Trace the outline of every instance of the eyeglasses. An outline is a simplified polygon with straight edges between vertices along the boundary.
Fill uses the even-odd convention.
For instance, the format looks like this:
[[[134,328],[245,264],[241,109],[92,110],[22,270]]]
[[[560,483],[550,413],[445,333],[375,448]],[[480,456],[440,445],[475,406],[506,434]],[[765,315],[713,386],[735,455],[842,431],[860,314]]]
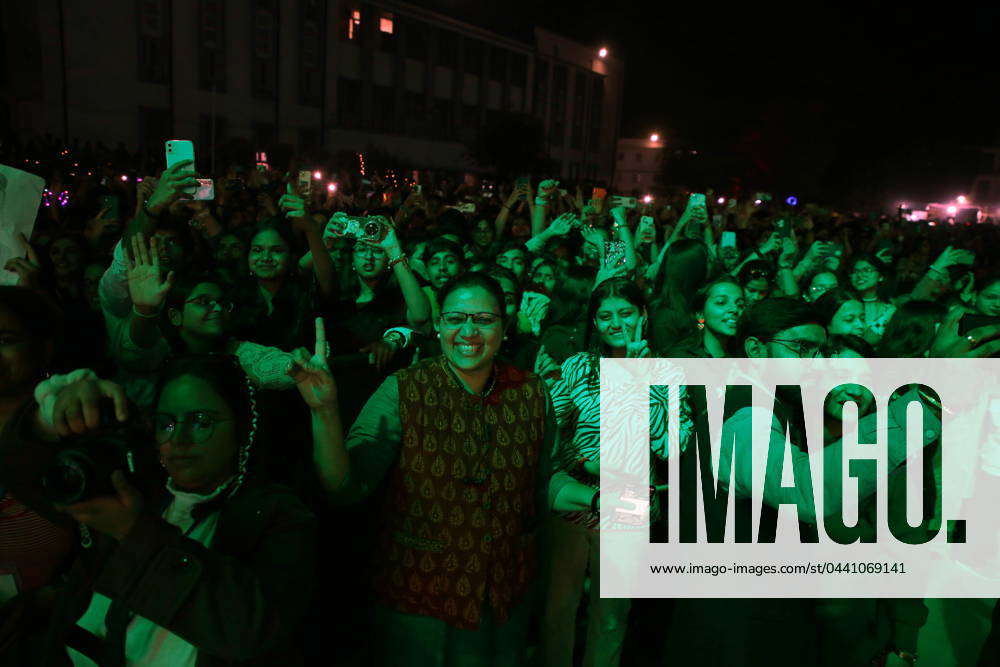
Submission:
[[[230,313],[234,310],[235,306],[233,302],[225,300],[212,298],[207,296],[200,296],[187,300],[185,303],[193,304],[205,309],[209,309],[216,305],[218,305],[223,312]]]
[[[863,276],[872,275],[878,272],[870,267],[863,267],[861,268],[854,268],[851,273],[854,275]]]
[[[203,443],[210,438],[217,423],[233,420],[215,417],[208,413],[201,411],[187,413],[184,419],[179,419],[175,416],[167,413],[155,413],[154,418],[154,429],[156,442],[161,445],[171,440],[178,428],[187,425],[190,440],[197,444]]]
[[[749,277],[752,279],[758,279],[771,280],[771,273],[768,271],[756,269],[749,271]]]
[[[799,358],[816,358],[821,356],[820,344],[810,341],[795,340],[769,339],[770,341],[778,344],[793,352]]]
[[[444,325],[450,328],[458,328],[462,326],[470,319],[475,327],[491,327],[497,324],[501,319],[500,315],[490,312],[469,313],[454,311],[441,313],[441,320]]]

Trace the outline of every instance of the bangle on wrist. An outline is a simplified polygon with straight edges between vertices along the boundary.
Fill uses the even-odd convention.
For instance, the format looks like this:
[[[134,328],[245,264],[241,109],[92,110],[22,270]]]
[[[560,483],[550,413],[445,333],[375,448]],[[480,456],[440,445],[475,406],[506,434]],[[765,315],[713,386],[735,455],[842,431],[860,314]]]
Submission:
[[[388,261],[388,268],[392,269],[398,264],[403,263],[407,266],[409,266],[408,258],[405,253],[401,253]]]
[[[145,314],[139,311],[135,304],[133,304],[132,309],[133,314],[138,317],[144,319],[150,319],[150,320],[159,318],[162,309],[158,309],[154,314]]]
[[[916,653],[912,653],[904,650],[897,649],[893,651],[895,655],[905,662],[910,665],[914,665],[918,662],[918,657]]]
[[[536,196],[535,201],[535,206],[547,206],[549,202],[547,198],[542,196]]]

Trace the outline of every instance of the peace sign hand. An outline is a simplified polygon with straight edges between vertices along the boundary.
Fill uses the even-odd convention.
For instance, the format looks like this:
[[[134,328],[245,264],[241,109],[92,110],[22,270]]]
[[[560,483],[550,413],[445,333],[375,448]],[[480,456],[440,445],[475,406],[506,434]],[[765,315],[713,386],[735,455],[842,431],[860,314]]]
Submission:
[[[646,316],[641,316],[636,326],[630,335],[630,339],[626,346],[626,357],[631,358],[642,358],[651,356],[651,352],[648,343],[642,336],[646,321]]]
[[[304,400],[311,410],[337,408],[337,388],[328,364],[329,347],[326,340],[324,319],[316,317],[315,350],[311,358],[306,348],[299,348],[292,352],[292,360],[286,373],[294,379]]]

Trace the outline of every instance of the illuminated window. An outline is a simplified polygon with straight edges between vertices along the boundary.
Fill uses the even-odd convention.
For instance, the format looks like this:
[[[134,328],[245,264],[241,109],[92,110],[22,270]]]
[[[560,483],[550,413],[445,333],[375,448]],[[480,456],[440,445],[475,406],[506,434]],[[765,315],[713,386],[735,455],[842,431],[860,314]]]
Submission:
[[[388,34],[393,34],[393,18],[391,14],[381,16],[379,22],[379,28],[380,32]]]
[[[348,40],[353,40],[357,38],[360,30],[361,20],[361,14],[360,10],[353,10],[348,20],[347,33]]]

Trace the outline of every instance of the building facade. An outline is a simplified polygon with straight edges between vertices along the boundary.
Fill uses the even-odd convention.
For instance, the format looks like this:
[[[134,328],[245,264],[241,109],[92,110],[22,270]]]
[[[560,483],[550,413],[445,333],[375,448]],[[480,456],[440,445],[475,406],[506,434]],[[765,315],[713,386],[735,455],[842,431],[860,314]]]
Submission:
[[[596,46],[586,46],[542,29],[534,30],[534,43],[521,41],[405,3],[338,0],[118,0],[96,3],[85,0],[40,0],[30,3],[0,3],[0,120],[17,130],[154,150],[167,138],[193,138],[200,163],[212,148],[233,137],[245,137],[261,148],[278,142],[300,148],[322,146],[330,150],[383,151],[415,166],[459,169],[469,167],[466,147],[486,123],[505,114],[536,116],[545,126],[549,151],[563,177],[611,178],[620,119],[624,65],[613,57],[599,58]]]
[[[643,195],[662,184],[664,146],[662,139],[654,135],[647,138],[622,138],[617,141],[616,162],[614,177],[614,187],[621,192],[635,192]]]

